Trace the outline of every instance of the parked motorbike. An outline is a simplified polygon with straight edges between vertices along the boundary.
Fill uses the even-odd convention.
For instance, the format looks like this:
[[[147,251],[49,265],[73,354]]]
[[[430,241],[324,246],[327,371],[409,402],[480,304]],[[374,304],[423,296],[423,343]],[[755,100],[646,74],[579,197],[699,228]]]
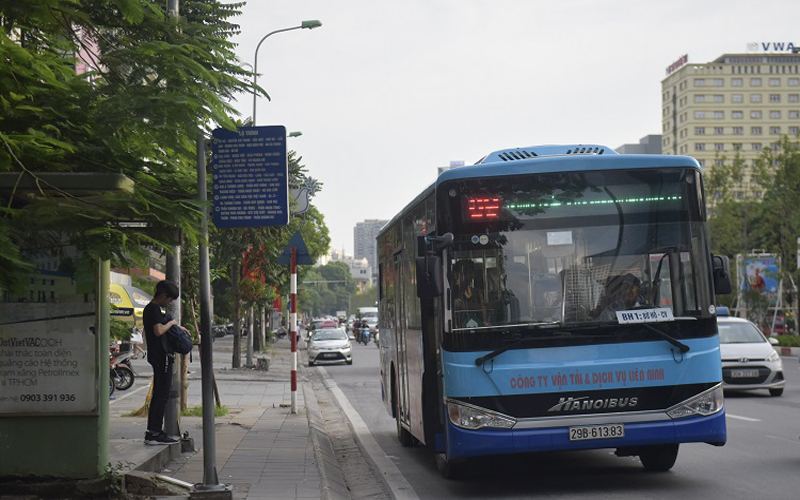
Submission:
[[[379,330],[376,329],[375,335],[374,338],[374,342],[376,346],[376,348],[379,348],[380,346],[379,335],[380,337]]]
[[[110,362],[110,377],[112,380],[116,389],[123,390],[129,389],[134,383],[135,379],[135,375],[131,366],[130,359],[132,356],[132,352],[128,351],[114,355],[113,353]]]

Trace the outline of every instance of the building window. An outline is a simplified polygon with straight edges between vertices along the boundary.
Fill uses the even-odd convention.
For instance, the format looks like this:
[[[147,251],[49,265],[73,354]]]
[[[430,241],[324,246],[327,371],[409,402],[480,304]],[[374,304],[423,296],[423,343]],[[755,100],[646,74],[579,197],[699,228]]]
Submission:
[[[760,143],[752,143],[751,145],[751,149],[754,150],[761,150],[762,148],[762,144]]]
[[[705,143],[695,143],[695,151],[705,151]]]
[[[794,110],[788,112],[788,117],[791,119],[797,119],[799,116],[800,118],[800,111]]]
[[[774,110],[770,111],[770,118],[773,119],[780,119],[781,117],[781,111],[777,110]]]
[[[800,85],[800,79],[796,78],[789,78],[788,81],[788,85],[791,86],[796,86]]]
[[[732,97],[732,102],[743,102],[743,95],[741,94],[733,94]]]
[[[724,143],[715,143],[714,148],[715,150],[720,151],[724,150]]]
[[[750,116],[751,119],[761,119],[762,117],[762,112],[760,111],[751,111]]]
[[[697,119],[704,119],[706,116],[706,112],[702,111],[695,111],[694,114],[694,118]]]
[[[780,94],[770,94],[769,97],[769,102],[773,102],[774,103],[779,102],[781,101],[780,96]]]
[[[739,87],[743,86],[743,79],[741,78],[732,78],[731,81],[731,85],[734,87]]]
[[[699,159],[698,162],[701,167],[705,167],[705,165],[706,161],[703,159]]]
[[[697,87],[704,87],[705,85],[705,79],[695,79],[694,82],[694,86]]]
[[[775,135],[777,135],[781,134],[781,127],[777,126],[772,126],[774,127],[770,127],[770,134]]]
[[[754,135],[761,135],[762,133],[762,127],[751,127],[751,134]]]
[[[762,102],[762,95],[760,94],[751,94],[750,97],[750,102],[759,103],[757,102]]]
[[[706,99],[705,98],[706,96],[702,94],[696,94],[694,97],[694,101],[697,102],[705,102]]]
[[[705,127],[696,127],[695,130],[695,134],[698,135],[704,135],[705,133]]]
[[[743,127],[733,127],[732,130],[732,134],[735,135],[743,135]]]
[[[724,112],[722,111],[714,111],[713,114],[714,119],[724,119]]]
[[[762,81],[761,78],[751,78],[750,81],[750,86],[760,86],[762,85]]]
[[[720,102],[718,103],[724,102],[724,96],[722,95],[713,95],[713,102]]]
[[[769,81],[769,85],[773,87],[779,87],[780,85],[780,78],[770,78]]]
[[[724,160],[720,159],[715,159],[714,164],[715,166],[720,167],[724,166]]]
[[[788,101],[791,102],[800,102],[800,95],[796,94],[789,94],[788,97]]]
[[[800,127],[792,126],[794,127],[789,127],[789,134],[795,135],[800,134]]]
[[[740,151],[742,148],[742,144],[740,143],[733,143],[732,146],[733,146],[733,150],[738,151]]]
[[[724,128],[722,127],[714,127],[714,134],[717,135],[723,135],[724,133]]]
[[[724,80],[720,78],[714,78],[716,79],[712,79],[712,86],[719,87],[725,86],[724,85]]]
[[[732,118],[735,119],[742,119],[743,117],[743,111],[732,111]]]

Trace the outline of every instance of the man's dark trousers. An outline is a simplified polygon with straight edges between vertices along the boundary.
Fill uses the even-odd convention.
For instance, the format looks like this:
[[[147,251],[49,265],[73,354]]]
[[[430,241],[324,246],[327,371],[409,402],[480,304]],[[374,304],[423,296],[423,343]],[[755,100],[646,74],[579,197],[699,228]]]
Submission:
[[[172,378],[172,370],[174,361],[171,356],[166,356],[163,364],[152,364],[154,373],[153,378],[153,388],[148,418],[147,430],[153,433],[157,433],[163,430],[163,420],[171,388]]]

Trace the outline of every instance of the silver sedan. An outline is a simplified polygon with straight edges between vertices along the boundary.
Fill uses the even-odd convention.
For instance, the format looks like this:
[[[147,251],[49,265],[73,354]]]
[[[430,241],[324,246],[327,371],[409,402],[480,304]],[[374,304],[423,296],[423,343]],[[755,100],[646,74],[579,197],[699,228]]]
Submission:
[[[312,366],[317,363],[337,363],[344,362],[349,365],[353,363],[352,354],[352,349],[350,341],[343,329],[339,328],[333,328],[329,329],[322,329],[315,331],[308,342],[308,365]]]

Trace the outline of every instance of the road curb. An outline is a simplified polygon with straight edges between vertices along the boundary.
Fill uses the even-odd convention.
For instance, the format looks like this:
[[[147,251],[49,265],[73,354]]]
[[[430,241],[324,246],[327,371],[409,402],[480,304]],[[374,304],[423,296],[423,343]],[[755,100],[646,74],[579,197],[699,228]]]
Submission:
[[[331,440],[325,429],[324,420],[320,411],[316,396],[313,389],[309,386],[310,382],[302,384],[304,398],[309,425],[310,434],[314,448],[315,457],[321,478],[320,492],[322,500],[330,500],[351,499],[350,493],[345,481],[343,473],[338,463]]]

